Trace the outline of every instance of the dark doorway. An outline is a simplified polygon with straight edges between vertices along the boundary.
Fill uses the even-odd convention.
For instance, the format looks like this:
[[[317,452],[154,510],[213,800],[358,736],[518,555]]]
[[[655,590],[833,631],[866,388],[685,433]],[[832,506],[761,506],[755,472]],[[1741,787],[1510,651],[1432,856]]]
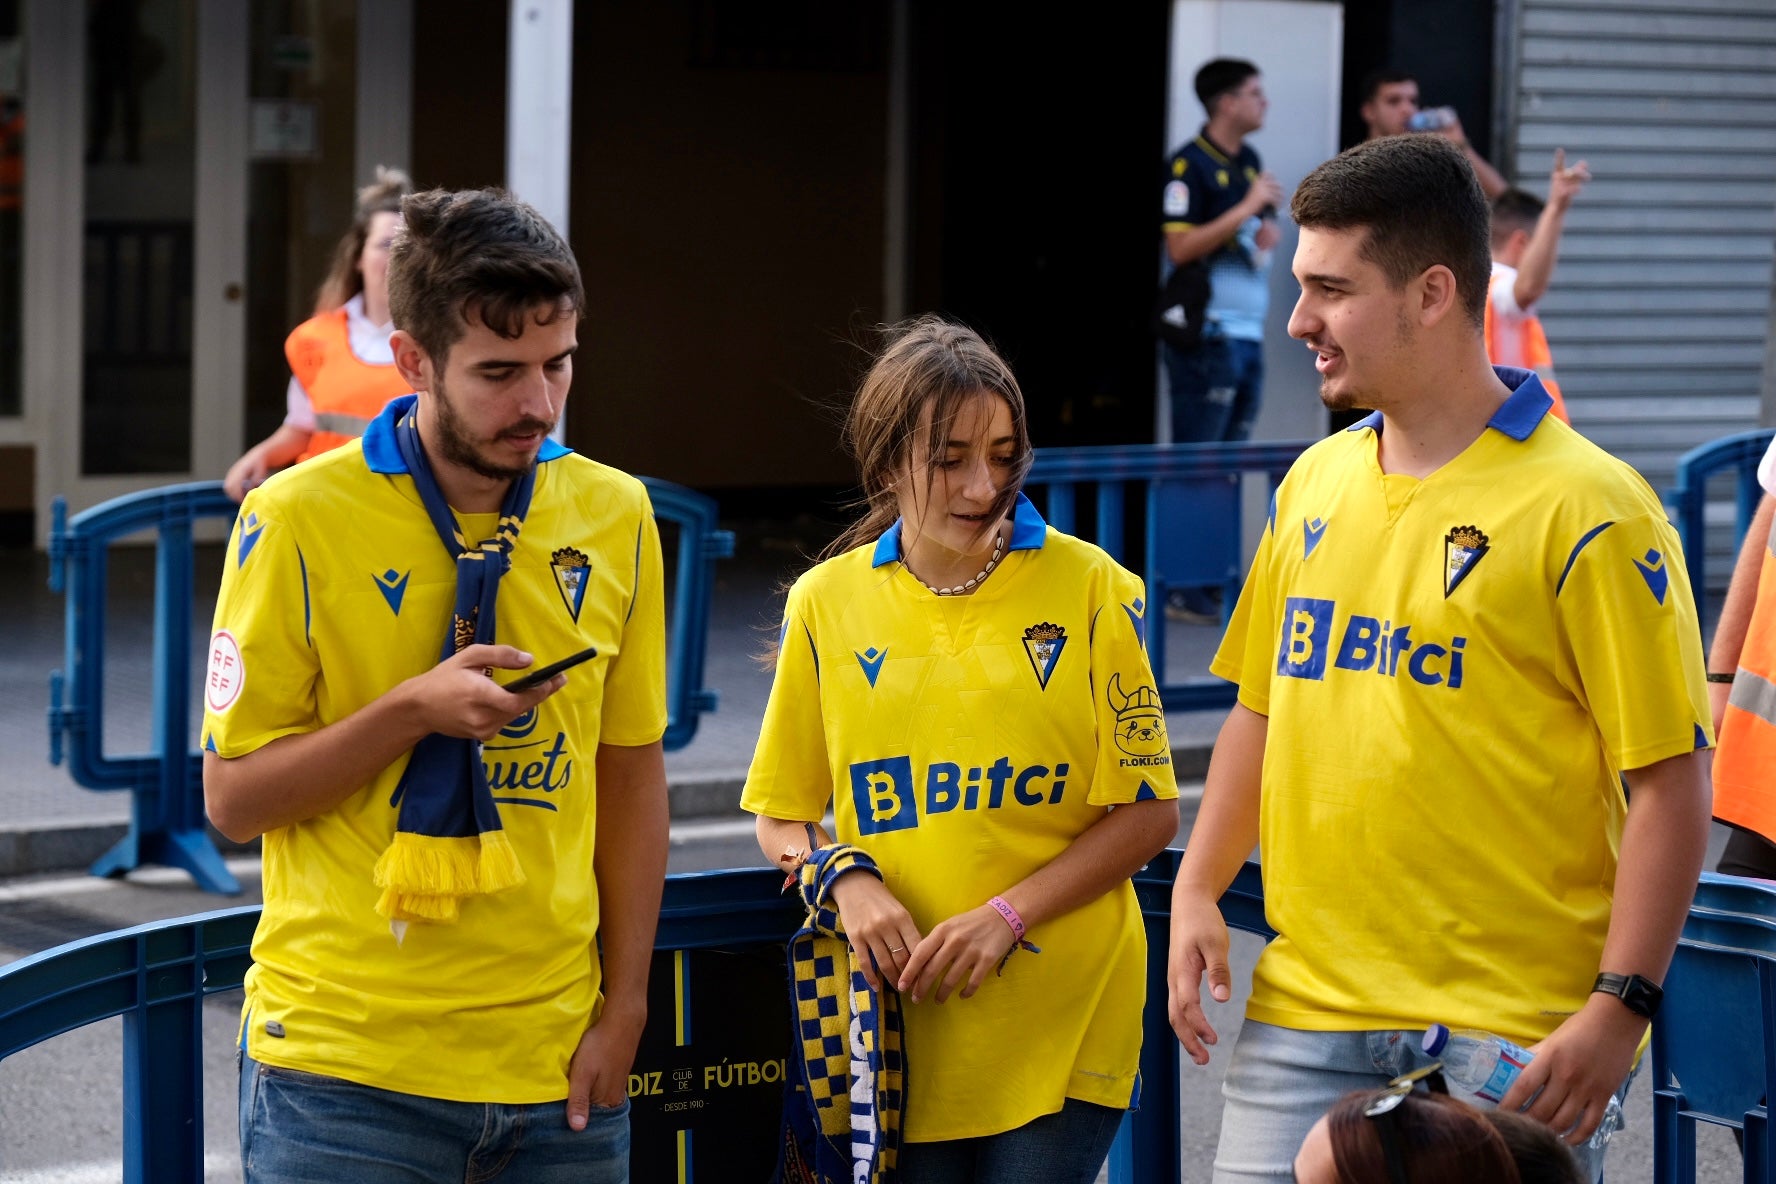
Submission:
[[[915,1],[913,11],[911,312],[939,310],[981,329],[1006,354],[1023,386],[1038,447],[1151,441],[1156,354],[1148,320],[1158,277],[1158,181],[1163,154],[1169,3],[1146,0],[1073,11],[1068,19],[1045,19],[1059,10]]]

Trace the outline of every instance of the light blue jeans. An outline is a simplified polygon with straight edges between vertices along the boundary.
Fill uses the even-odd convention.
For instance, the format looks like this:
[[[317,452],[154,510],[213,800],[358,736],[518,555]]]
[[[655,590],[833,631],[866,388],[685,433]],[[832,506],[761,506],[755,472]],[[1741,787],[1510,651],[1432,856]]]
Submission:
[[[567,1126],[565,1100],[538,1104],[495,1104],[454,1102],[396,1093],[325,1076],[262,1065],[241,1053],[239,1124],[244,1181],[248,1184],[422,1184],[446,1180],[470,1183],[499,1180],[540,1184],[627,1184],[630,1142],[628,1101],[609,1109],[592,1106],[586,1130],[575,1132]]]
[[[1289,1029],[1245,1020],[1231,1057],[1223,1087],[1225,1103],[1213,1175],[1214,1184],[1286,1184],[1293,1179],[1293,1160],[1312,1125],[1341,1097],[1352,1090],[1380,1088],[1391,1079],[1435,1060],[1421,1051],[1422,1030],[1354,1032],[1320,1032]],[[1581,1167],[1593,1181],[1601,1178],[1604,1154],[1576,1148]],[[1450,1093],[1483,1108],[1493,1105],[1449,1082]],[[1633,1074],[1617,1094],[1625,1095]]]

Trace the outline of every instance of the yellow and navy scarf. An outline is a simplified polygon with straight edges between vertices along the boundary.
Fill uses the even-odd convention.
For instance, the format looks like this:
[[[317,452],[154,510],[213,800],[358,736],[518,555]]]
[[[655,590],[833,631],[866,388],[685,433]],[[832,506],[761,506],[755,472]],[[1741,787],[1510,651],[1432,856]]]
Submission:
[[[376,911],[394,921],[454,922],[463,897],[502,891],[526,880],[493,802],[477,741],[434,733],[419,741],[389,803],[399,810],[394,838],[374,867],[374,882],[383,890]],[[502,505],[495,537],[470,545],[466,541],[424,455],[416,423],[417,402],[397,411],[394,438],[440,541],[456,561],[456,588],[453,618],[443,642],[440,662],[471,644],[494,642],[496,634],[495,606],[499,580],[511,564],[510,556],[531,503],[535,480],[534,468],[515,480]]]
[[[806,922],[788,943],[791,994],[796,1030],[793,1077],[786,1095],[782,1152],[777,1178],[787,1184],[892,1184],[896,1180],[904,1101],[903,1022],[897,993],[871,991],[844,933],[838,911],[830,902],[831,885],[846,871],[881,876],[866,853],[844,844],[812,851],[798,873],[800,893],[808,910]]]

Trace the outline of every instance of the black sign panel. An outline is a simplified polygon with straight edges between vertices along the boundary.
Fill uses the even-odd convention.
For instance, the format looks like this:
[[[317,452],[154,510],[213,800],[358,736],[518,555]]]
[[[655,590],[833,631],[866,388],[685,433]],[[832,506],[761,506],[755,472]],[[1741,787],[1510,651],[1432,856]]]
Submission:
[[[784,1086],[792,1040],[784,945],[774,942],[746,947],[655,952],[650,975],[648,1024],[643,1035],[628,1090],[632,1106],[631,1179],[650,1184],[764,1184],[776,1165]]]

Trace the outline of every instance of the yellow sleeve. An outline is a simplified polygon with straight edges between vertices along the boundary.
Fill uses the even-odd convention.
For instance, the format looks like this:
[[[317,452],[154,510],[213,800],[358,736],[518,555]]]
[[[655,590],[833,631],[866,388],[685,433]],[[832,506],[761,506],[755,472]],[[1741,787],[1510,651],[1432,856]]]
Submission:
[[[833,794],[832,774],[825,736],[817,642],[803,584],[799,582],[789,593],[779,641],[774,678],[741,802],[742,809],[760,815],[795,821],[820,821]]]
[[[1143,582],[1117,567],[1110,588],[1110,599],[1096,609],[1090,641],[1092,682],[1096,697],[1098,752],[1088,803],[1108,807],[1143,800],[1176,798],[1177,792],[1164,714],[1143,642],[1146,612],[1164,608],[1147,604]]]
[[[1577,542],[1557,585],[1556,600],[1562,676],[1581,697],[1617,770],[1632,770],[1712,744],[1699,625],[1677,534],[1660,513],[1649,513],[1603,526]]]
[[[319,672],[318,656],[309,639],[310,590],[300,544],[275,501],[254,490],[244,502],[227,545],[204,682],[203,746],[225,758],[239,757],[285,735],[314,731],[320,726],[314,689]]]
[[[1274,646],[1277,642],[1274,597],[1271,590],[1270,561],[1273,546],[1274,516],[1260,539],[1256,554],[1225,634],[1210,667],[1211,673],[1238,685],[1238,702],[1257,713],[1268,716],[1269,689],[1274,670]]]
[[[606,675],[599,742],[625,746],[648,745],[661,738],[667,724],[664,601],[661,548],[657,524],[644,488],[640,493],[640,510],[637,524],[634,577],[630,603],[619,649]]]

